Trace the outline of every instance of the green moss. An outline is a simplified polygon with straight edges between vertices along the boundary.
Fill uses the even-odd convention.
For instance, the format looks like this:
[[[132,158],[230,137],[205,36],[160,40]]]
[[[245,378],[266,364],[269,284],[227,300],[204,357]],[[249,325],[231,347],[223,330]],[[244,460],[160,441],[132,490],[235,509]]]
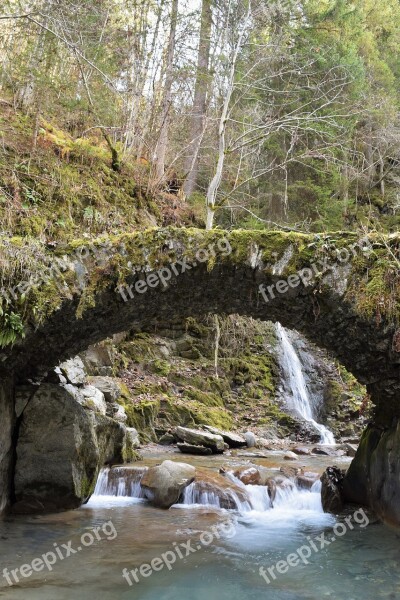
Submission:
[[[152,364],[152,370],[157,374],[166,377],[170,373],[171,367],[171,366],[166,360],[156,359]]]
[[[217,394],[200,390],[193,387],[187,387],[184,394],[189,400],[193,400],[202,405],[209,407],[223,407],[224,404],[222,398]]]
[[[151,401],[147,400],[142,400],[134,402],[130,401],[125,401],[121,402],[125,409],[128,418],[127,423],[129,427],[133,427],[139,431],[142,437],[148,440],[155,441],[154,423],[160,409],[160,399],[156,399]]]

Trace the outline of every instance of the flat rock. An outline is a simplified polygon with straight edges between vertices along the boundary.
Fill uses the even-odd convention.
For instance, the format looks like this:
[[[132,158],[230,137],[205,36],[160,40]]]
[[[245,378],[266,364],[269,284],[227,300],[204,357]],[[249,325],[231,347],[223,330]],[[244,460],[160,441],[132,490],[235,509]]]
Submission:
[[[286,460],[290,460],[297,461],[298,459],[298,455],[291,451],[289,451],[284,454],[284,459]]]
[[[187,444],[193,445],[204,446],[211,449],[213,453],[223,453],[224,449],[224,441],[222,436],[209,433],[204,431],[186,428],[178,426],[174,431],[176,437]]]
[[[229,448],[236,448],[245,447],[247,444],[246,439],[242,436],[238,434],[231,432],[223,431],[211,426],[204,426],[205,429],[211,433],[216,435],[220,435],[224,440],[228,444]]]
[[[210,455],[213,453],[212,449],[201,445],[193,445],[185,443],[178,443],[177,446],[179,450],[183,453],[197,455]]]
[[[311,453],[310,449],[305,447],[297,447],[292,449],[293,453],[294,453],[297,455],[310,455]]]

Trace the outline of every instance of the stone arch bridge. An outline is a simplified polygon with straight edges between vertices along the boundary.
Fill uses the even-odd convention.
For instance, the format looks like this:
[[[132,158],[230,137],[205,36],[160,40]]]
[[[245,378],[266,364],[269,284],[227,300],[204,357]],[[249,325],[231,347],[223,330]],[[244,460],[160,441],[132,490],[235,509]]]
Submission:
[[[0,476],[5,497],[13,449],[13,384],[41,375],[64,359],[113,334],[129,329],[156,328],[158,322],[213,313],[237,313],[265,320],[279,321],[285,326],[299,330],[315,343],[326,348],[365,384],[376,406],[375,422],[367,430],[348,477],[348,499],[364,503],[366,499],[390,520],[400,522],[400,509],[394,507],[394,492],[400,493],[400,373],[400,279],[399,274],[400,236],[371,235],[365,239],[353,233],[305,234],[290,232],[211,231],[169,228],[155,229],[88,241],[78,240],[65,246],[47,247],[14,239],[0,243],[1,294],[3,299],[2,333],[12,336],[13,345],[4,343],[0,353],[1,394],[0,409],[4,415],[0,443]]]

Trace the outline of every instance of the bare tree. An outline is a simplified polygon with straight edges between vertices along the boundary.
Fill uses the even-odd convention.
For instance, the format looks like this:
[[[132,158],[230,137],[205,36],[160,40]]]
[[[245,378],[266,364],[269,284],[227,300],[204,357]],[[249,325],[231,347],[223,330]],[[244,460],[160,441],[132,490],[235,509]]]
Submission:
[[[192,194],[196,186],[199,168],[198,159],[205,126],[205,120],[210,79],[209,64],[210,58],[212,19],[212,0],[203,0],[202,5],[201,16],[200,37],[198,50],[196,76],[195,85],[193,107],[193,111],[190,128],[188,155],[186,159],[185,167],[186,179],[184,185],[184,191],[187,197]]]
[[[167,49],[164,89],[163,94],[161,117],[161,126],[154,157],[156,181],[158,183],[163,180],[165,172],[165,161],[168,144],[168,135],[170,116],[170,112],[172,100],[172,87],[174,79],[173,67],[176,39],[176,32],[178,16],[178,0],[172,0],[171,14],[170,19],[170,30]]]

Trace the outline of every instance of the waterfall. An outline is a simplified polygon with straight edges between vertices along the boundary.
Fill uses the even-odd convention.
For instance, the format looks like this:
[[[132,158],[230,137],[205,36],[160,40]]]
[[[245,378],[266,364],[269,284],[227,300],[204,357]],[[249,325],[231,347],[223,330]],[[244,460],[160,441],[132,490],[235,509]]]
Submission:
[[[279,526],[283,523],[291,526],[297,522],[302,522],[306,519],[331,519],[323,512],[321,498],[321,483],[318,479],[309,490],[299,486],[295,477],[278,483],[274,489],[273,498],[271,500],[269,487],[265,485],[246,485],[231,472],[226,472],[225,477],[227,485],[221,486],[200,480],[192,483],[185,488],[179,503],[175,506],[194,508],[201,506],[212,507],[219,510],[233,510],[239,518],[256,522],[260,519],[275,523]],[[142,502],[144,497],[140,483],[146,468],[118,467],[104,469],[100,472],[95,491],[86,507],[93,508],[97,507],[126,505],[127,502]]]
[[[314,418],[309,396],[306,385],[299,358],[292,344],[289,339],[285,330],[279,322],[276,325],[277,336],[280,342],[282,351],[281,366],[291,390],[291,398],[293,405],[293,409],[305,420],[313,425],[320,435],[322,444],[335,444],[335,440],[331,431],[323,425],[316,422]]]
[[[148,469],[144,468],[115,467],[102,469],[99,475],[93,496],[123,497],[140,498],[144,497],[140,483],[144,473]]]
[[[277,486],[273,503],[270,498],[267,486],[244,484],[230,473],[226,473],[226,477],[231,480],[234,485],[243,489],[246,497],[239,498],[232,489],[228,494],[235,504],[237,512],[242,515],[259,513],[264,514],[268,513],[272,519],[275,514],[285,514],[290,515],[295,512],[312,511],[316,514],[323,514],[320,483],[319,479],[310,490],[299,488],[294,480],[290,486]],[[227,491],[223,492],[217,490],[202,491],[200,482],[194,482],[185,489],[181,504],[187,506],[210,506],[218,509],[226,508],[225,502],[227,495]]]

